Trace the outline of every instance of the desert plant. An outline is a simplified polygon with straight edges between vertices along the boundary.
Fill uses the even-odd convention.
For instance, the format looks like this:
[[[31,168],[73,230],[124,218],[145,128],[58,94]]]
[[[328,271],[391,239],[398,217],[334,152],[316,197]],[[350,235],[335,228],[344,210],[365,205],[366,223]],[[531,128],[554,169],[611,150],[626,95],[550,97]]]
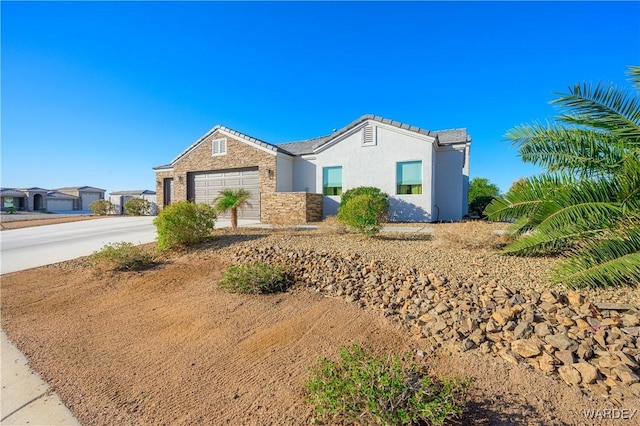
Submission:
[[[280,267],[259,262],[239,265],[233,265],[228,268],[219,282],[219,286],[233,293],[257,294],[268,293],[283,291],[286,287],[285,275]]]
[[[375,197],[368,194],[362,194],[351,198],[339,208],[337,216],[338,220],[351,228],[364,235],[372,235],[378,233],[381,227],[381,220],[388,209],[388,203],[386,198]]]
[[[119,242],[111,244],[106,244],[100,250],[93,253],[89,258],[92,265],[101,269],[118,270],[135,270],[143,268],[154,263],[152,254],[144,248],[128,242]]]
[[[233,230],[236,230],[238,225],[238,209],[242,209],[247,205],[251,195],[248,191],[242,188],[236,189],[227,189],[222,190],[214,200],[214,205],[216,210],[221,213],[228,211],[231,213],[231,225]]]
[[[132,198],[125,202],[124,207],[125,211],[128,215],[137,216],[149,215],[151,212],[151,203],[147,200],[140,198]]]
[[[370,196],[379,203],[381,209],[380,214],[381,215],[380,220],[383,221],[385,220],[388,213],[389,206],[388,199],[388,195],[380,190],[379,188],[373,187],[365,187],[364,186],[350,189],[344,192],[341,196],[340,207],[344,206],[348,201],[360,195],[368,195]]]
[[[161,213],[155,218],[153,222],[157,229],[158,239],[157,250],[164,250],[177,245],[186,245],[200,242],[209,237],[215,226],[216,214],[215,210],[207,204],[203,203],[194,203],[187,201],[182,201],[171,204],[163,209]]]
[[[469,201],[468,209],[470,214],[480,217],[483,217],[483,212],[485,209],[500,193],[498,186],[492,183],[491,184],[487,178],[476,177],[471,180],[469,187],[468,203]]]
[[[15,214],[17,211],[16,207],[15,206],[11,206],[6,208],[7,213],[11,214]]]
[[[383,359],[377,358],[357,345],[342,348],[339,361],[333,361],[320,357],[318,364],[311,368],[311,377],[307,384],[307,399],[315,408],[320,418],[338,422],[357,422],[363,424],[392,425],[430,424],[437,425],[443,424],[446,420],[460,417],[463,413],[467,391],[470,386],[470,379],[444,379],[440,381],[433,381],[421,373],[414,364],[407,365],[398,357]]]
[[[91,203],[89,207],[91,211],[94,215],[99,215],[101,216],[111,214],[114,210],[114,205],[108,200],[101,199],[95,201]]]
[[[507,135],[518,148],[522,160],[547,168],[545,173],[521,181],[510,189],[508,193],[492,202],[484,212],[490,219],[517,219],[511,231],[519,238],[505,249],[506,253],[521,255],[559,253],[568,256],[553,269],[551,279],[573,287],[619,285],[640,282],[640,99],[637,94],[640,87],[640,67],[630,67],[631,80],[637,91],[629,92],[610,85],[577,84],[553,103],[568,109],[555,123],[524,125],[511,130]]]

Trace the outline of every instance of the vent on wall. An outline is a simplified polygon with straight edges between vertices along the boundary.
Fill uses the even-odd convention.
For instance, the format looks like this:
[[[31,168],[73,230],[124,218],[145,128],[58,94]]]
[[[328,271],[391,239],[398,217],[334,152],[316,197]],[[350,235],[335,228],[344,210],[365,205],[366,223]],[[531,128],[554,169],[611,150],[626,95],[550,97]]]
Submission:
[[[369,125],[368,125],[364,128],[363,132],[363,136],[362,145],[365,146],[375,146],[376,144],[376,130],[375,126]]]

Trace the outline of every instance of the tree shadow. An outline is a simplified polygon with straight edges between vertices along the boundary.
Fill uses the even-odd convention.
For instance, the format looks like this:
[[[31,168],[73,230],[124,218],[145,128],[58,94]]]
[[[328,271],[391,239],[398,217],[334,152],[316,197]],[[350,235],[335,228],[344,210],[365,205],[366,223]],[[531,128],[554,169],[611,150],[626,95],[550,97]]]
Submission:
[[[502,395],[498,393],[490,398],[478,399],[474,399],[468,402],[466,407],[464,419],[464,424],[475,425],[508,426],[514,425],[529,424],[531,420],[538,417],[538,413],[536,408],[530,404],[522,405],[518,404],[518,412],[514,412],[514,408],[510,401]],[[565,424],[567,423],[555,422],[552,424]],[[545,424],[541,419],[539,425]]]
[[[389,221],[416,222],[430,222],[433,220],[430,214],[422,208],[411,203],[409,203],[401,199],[390,197],[389,200]]]

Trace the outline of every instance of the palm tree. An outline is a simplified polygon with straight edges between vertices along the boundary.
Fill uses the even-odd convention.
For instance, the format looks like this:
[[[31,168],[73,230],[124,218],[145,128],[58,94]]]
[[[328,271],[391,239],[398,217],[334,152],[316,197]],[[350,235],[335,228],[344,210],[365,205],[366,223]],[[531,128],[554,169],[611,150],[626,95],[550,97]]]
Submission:
[[[223,213],[230,211],[231,213],[231,225],[234,232],[237,228],[238,224],[238,209],[242,209],[247,205],[251,195],[248,191],[242,188],[232,189],[224,188],[213,201],[215,207],[218,212]]]
[[[492,220],[517,219],[512,228],[516,240],[504,249],[506,253],[518,255],[561,254],[565,257],[552,271],[551,279],[573,287],[636,284],[640,282],[640,97],[640,67],[630,67],[628,74],[635,90],[623,90],[612,85],[576,84],[553,103],[567,110],[553,122],[544,124],[538,123],[518,126],[508,132],[507,136],[518,149],[522,160],[544,167],[546,171],[540,175],[519,181],[503,196],[493,201],[484,212]]]

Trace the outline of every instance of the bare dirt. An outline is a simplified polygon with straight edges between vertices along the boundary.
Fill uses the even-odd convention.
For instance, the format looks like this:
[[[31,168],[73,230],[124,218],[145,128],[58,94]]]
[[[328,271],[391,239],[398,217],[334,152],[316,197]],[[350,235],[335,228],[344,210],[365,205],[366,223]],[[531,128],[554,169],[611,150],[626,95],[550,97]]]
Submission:
[[[321,356],[336,358],[341,345],[358,343],[381,355],[416,353],[416,343],[396,322],[340,300],[323,297],[299,287],[282,294],[263,296],[232,295],[217,288],[216,283],[229,263],[230,252],[239,245],[281,244],[312,245],[347,251],[372,246],[370,255],[383,259],[419,246],[430,256],[462,256],[465,263],[476,257],[475,265],[483,265],[485,275],[497,274],[490,249],[449,248],[438,239],[408,241],[392,237],[369,240],[320,232],[296,233],[244,230],[237,234],[218,230],[213,244],[173,254],[162,265],[140,272],[98,274],[78,260],[1,276],[2,329],[28,358],[31,366],[43,376],[83,425],[136,424],[197,424],[266,425],[313,424],[314,413],[304,400],[304,384],[309,376],[308,368]],[[512,425],[607,424],[585,419],[582,410],[616,408],[606,400],[590,395],[523,365],[512,365],[495,358],[471,352],[450,355],[434,354],[413,358],[433,375],[467,375],[475,378],[467,415],[460,424]],[[520,268],[533,268],[523,279],[538,279],[551,261],[542,259],[537,264],[523,263]],[[638,418],[622,424],[637,424]],[[446,270],[450,262],[442,260]]]

